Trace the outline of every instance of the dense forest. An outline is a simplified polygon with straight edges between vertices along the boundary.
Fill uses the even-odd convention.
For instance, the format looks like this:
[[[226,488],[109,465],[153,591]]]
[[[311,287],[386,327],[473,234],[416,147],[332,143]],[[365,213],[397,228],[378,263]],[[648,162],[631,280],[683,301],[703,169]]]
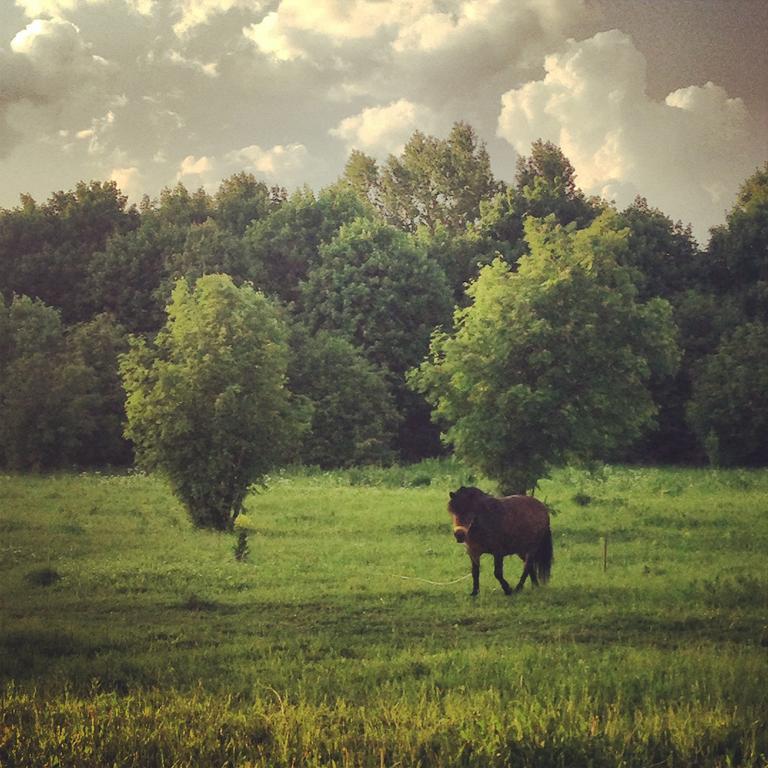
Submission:
[[[768,164],[745,180],[724,225],[713,229],[706,248],[696,242],[690,229],[639,198],[622,211],[606,200],[588,197],[578,188],[573,167],[557,146],[537,141],[509,184],[493,177],[487,151],[470,126],[458,122],[444,140],[415,132],[401,154],[382,162],[353,151],[338,182],[316,193],[305,187],[291,194],[242,172],[224,180],[214,194],[177,185],[133,207],[113,182],[83,182],[40,203],[23,194],[18,207],[0,211],[0,462],[11,470],[131,464],[134,450],[125,436],[125,362],[140,343],[153,343],[164,324],[174,285],[193,286],[203,275],[228,274],[234,286],[252,285],[269,303],[268,317],[286,326],[288,355],[280,381],[308,422],[299,439],[285,449],[285,460],[325,467],[419,459],[442,452],[440,412],[434,421],[428,383],[414,384],[413,372],[427,356],[435,328],[449,334],[462,310],[481,297],[475,285],[482,270],[515,273],[535,241],[571,243],[578,250],[611,236],[612,250],[622,269],[614,296],[666,308],[675,328],[676,365],[648,372],[646,379],[654,420],[629,446],[592,440],[591,454],[605,460],[746,465],[768,464],[768,169]],[[611,328],[597,326],[589,332],[612,341]],[[528,269],[528,280],[546,281],[547,272]],[[518,339],[526,338],[525,318],[516,317]],[[557,338],[559,323],[549,320],[548,338]],[[517,356],[542,354],[521,344]],[[561,313],[564,328],[570,324],[567,307]]]

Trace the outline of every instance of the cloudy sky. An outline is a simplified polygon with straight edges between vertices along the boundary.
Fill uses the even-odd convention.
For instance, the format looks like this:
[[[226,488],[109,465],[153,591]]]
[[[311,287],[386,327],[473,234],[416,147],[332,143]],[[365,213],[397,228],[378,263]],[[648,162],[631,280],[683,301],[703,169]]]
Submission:
[[[78,179],[114,179],[133,200],[177,182],[213,190],[222,178],[242,169],[291,189],[305,182],[317,189],[339,177],[350,149],[358,148],[381,159],[399,150],[415,128],[440,136],[458,119],[469,121],[488,145],[497,177],[512,179],[516,157],[540,137],[557,142],[575,165],[582,188],[625,205],[639,193],[674,218],[690,222],[703,243],[710,226],[722,222],[740,182],[768,157],[768,2],[753,0],[0,0],[0,206],[13,207],[23,191],[42,201],[55,189],[71,189]]]

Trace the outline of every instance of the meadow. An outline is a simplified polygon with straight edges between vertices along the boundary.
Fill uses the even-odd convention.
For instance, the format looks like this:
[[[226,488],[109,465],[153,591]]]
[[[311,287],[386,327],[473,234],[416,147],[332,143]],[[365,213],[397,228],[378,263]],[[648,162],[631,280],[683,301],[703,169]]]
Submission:
[[[541,484],[538,495],[552,507],[555,560],[550,585],[506,598],[492,574],[492,561],[484,558],[479,597],[470,598],[469,561],[452,536],[446,506],[448,491],[471,482],[493,489],[450,460],[407,467],[326,472],[299,469],[273,475],[266,489],[249,496],[237,529],[247,531],[249,554],[239,562],[234,553],[237,535],[195,530],[161,478],[133,474],[0,475],[0,766],[766,766],[768,752],[768,471],[604,467],[594,473],[563,469]],[[506,559],[507,578],[514,583],[522,570],[519,560]]]

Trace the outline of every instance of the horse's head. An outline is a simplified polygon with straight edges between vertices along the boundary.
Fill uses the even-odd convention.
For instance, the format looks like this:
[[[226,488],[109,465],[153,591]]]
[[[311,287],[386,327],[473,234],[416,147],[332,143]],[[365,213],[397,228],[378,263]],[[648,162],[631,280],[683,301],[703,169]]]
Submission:
[[[461,486],[457,491],[448,493],[450,498],[448,508],[452,518],[453,526],[453,532],[457,542],[464,543],[471,528],[478,514],[482,508],[482,500],[485,494],[477,488]]]

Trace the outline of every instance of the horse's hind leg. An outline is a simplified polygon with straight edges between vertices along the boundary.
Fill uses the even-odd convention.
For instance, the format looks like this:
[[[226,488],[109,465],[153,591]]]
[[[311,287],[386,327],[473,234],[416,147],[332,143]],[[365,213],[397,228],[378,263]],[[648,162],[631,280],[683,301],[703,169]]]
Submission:
[[[539,581],[537,576],[535,566],[534,559],[530,554],[526,559],[526,568],[530,577],[532,583],[535,587],[539,587]]]
[[[514,591],[522,591],[526,578],[530,576],[531,582],[535,587],[539,587],[539,582],[535,572],[533,557],[530,554],[525,557],[524,563],[525,563],[523,572],[519,581]]]
[[[494,574],[501,586],[506,595],[512,594],[512,589],[504,577],[503,572],[503,555],[494,555]]]
[[[533,582],[536,583],[536,579],[535,575],[533,571],[532,563],[530,561],[530,557],[526,556],[524,560],[524,568],[522,574],[518,583],[515,588],[515,591],[518,592],[522,590],[525,582],[526,578],[530,575]]]

